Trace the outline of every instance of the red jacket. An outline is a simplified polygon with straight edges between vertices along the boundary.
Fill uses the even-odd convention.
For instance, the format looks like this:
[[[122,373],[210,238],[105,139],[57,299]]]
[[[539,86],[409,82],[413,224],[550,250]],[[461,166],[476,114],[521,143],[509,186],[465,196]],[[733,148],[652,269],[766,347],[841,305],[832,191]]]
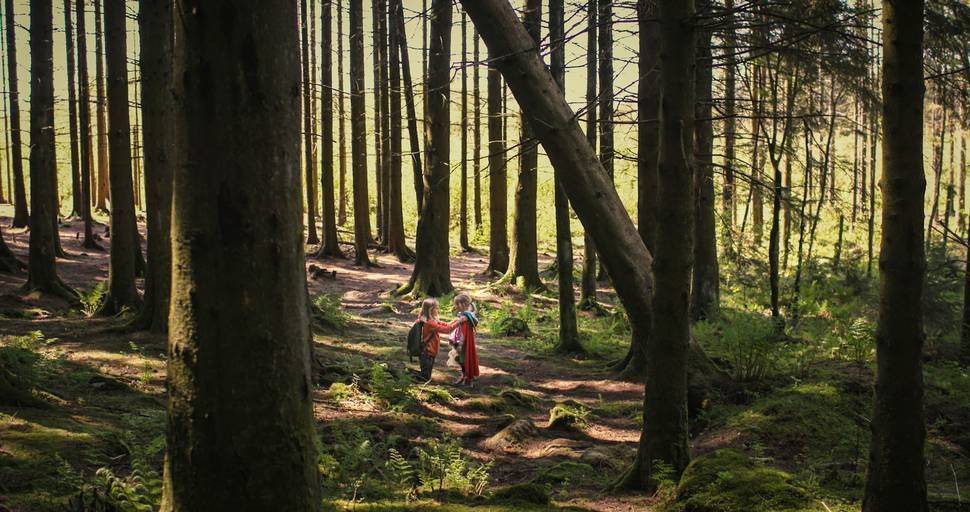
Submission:
[[[441,333],[448,333],[454,330],[459,324],[459,319],[454,320],[446,323],[435,319],[429,319],[424,322],[422,333],[422,338],[425,344],[425,351],[433,358],[437,356],[439,349]]]

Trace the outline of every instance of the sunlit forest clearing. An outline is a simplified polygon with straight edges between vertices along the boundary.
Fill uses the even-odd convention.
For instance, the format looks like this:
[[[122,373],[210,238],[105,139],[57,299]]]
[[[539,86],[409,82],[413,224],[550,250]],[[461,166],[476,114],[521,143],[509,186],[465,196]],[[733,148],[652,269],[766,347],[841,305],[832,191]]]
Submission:
[[[735,0],[301,0],[292,2],[157,0],[3,0],[0,40],[0,512],[426,511],[904,512],[970,511],[970,324],[966,139],[970,109],[970,5],[964,0],[790,0],[746,3]]]

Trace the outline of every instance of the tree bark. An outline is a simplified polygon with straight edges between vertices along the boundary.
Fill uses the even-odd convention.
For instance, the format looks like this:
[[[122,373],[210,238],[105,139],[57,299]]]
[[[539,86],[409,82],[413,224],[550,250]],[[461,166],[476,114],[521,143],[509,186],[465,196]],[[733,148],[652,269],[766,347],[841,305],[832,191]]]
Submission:
[[[81,185],[79,154],[76,81],[75,49],[74,44],[74,31],[72,17],[71,0],[64,0],[65,38],[67,65],[68,106],[69,114],[70,154],[72,194],[72,206],[71,217],[80,217],[82,212],[80,191]]]
[[[474,220],[476,232],[480,232],[482,225],[481,169],[481,127],[480,72],[480,39],[477,29],[473,29],[473,115],[473,198]]]
[[[305,168],[306,218],[308,235],[306,240],[307,244],[318,244],[319,240],[316,226],[316,202],[315,185],[316,181],[315,156],[315,140],[313,124],[313,109],[312,92],[313,84],[310,78],[310,47],[308,25],[308,15],[307,0],[300,0],[301,52],[301,63],[302,73],[301,88],[303,103],[302,115],[303,133],[303,161]]]
[[[0,272],[8,274],[15,274],[21,272],[28,267],[23,262],[19,260],[6,243],[3,237],[2,228],[0,228]]]
[[[598,0],[598,11],[599,94],[598,98],[599,118],[598,128],[599,134],[600,160],[611,181],[614,181],[614,137],[613,116],[614,112],[613,41],[613,0]],[[597,280],[604,280],[608,279],[603,262],[599,261]]]
[[[735,150],[737,133],[736,106],[736,95],[737,45],[735,7],[735,0],[725,0],[724,6],[727,26],[724,32],[725,90],[723,120],[724,140],[724,180],[722,188],[722,200],[723,222],[725,227],[723,239],[725,243],[725,248],[730,252],[732,247],[731,236],[735,223],[736,197],[735,199],[736,183],[734,172],[736,156]]]
[[[160,333],[167,332],[171,289],[171,236],[172,180],[179,153],[176,147],[175,105],[175,90],[180,86],[173,74],[174,27],[173,22],[173,4],[168,0],[140,0],[139,13],[140,60],[143,96],[141,106],[143,114],[145,184],[148,256],[143,306],[138,317],[133,323],[135,327]]]
[[[96,208],[101,211],[108,212],[107,203],[110,194],[109,179],[109,159],[107,115],[107,98],[105,94],[105,67],[104,62],[107,57],[104,48],[104,33],[102,29],[102,0],[94,0],[95,30],[96,84],[96,99],[97,103],[96,118],[98,164],[97,171],[97,185],[95,193]]]
[[[449,243],[450,195],[450,68],[452,9],[451,0],[432,0],[427,82],[428,94],[426,100],[427,110],[425,115],[426,137],[425,142],[427,169],[424,178],[423,208],[418,221],[416,237],[416,260],[410,281],[398,291],[418,295],[440,296],[454,290],[450,278]]]
[[[587,7],[587,44],[586,63],[587,67],[586,100],[585,112],[586,116],[586,134],[588,143],[595,149],[597,142],[597,63],[598,59],[597,40],[598,0],[589,0]],[[580,307],[584,309],[595,309],[597,305],[597,285],[596,281],[597,261],[593,238],[587,231],[584,236],[584,255],[580,289]]]
[[[316,256],[321,258],[326,257],[344,258],[344,253],[340,250],[337,228],[336,206],[334,196],[334,139],[333,88],[332,18],[333,0],[323,0],[321,7],[321,46],[322,72],[321,76],[322,128],[322,153],[323,157],[321,170],[322,234],[322,244]],[[337,121],[343,126],[342,115]],[[338,54],[338,58],[342,60],[342,54]],[[338,95],[342,95],[342,91],[338,91]],[[338,10],[337,16],[341,16]]]
[[[534,137],[533,128],[527,121],[525,112],[520,110],[519,166],[514,200],[511,251],[510,256],[511,268],[501,280],[528,290],[544,288],[539,274],[537,254],[537,189],[538,143]],[[526,0],[522,21],[537,47],[540,43],[541,17],[541,0]]]
[[[344,58],[343,15],[342,0],[336,0],[337,36],[337,84],[338,90],[337,101],[338,135],[339,139],[338,144],[339,161],[338,166],[338,204],[337,223],[342,226],[346,224],[347,219],[346,210],[347,199],[346,194],[346,141],[345,118],[345,102],[346,90],[344,86]]]
[[[719,279],[715,222],[714,167],[713,162],[714,138],[712,117],[713,113],[713,60],[711,48],[712,30],[702,28],[698,33],[698,43],[695,70],[695,121],[694,126],[696,143],[695,154],[695,192],[694,259],[691,292],[691,319],[698,320],[711,317],[719,308]],[[711,7],[710,0],[701,0],[701,11],[708,11]]]
[[[221,5],[188,0],[177,3],[176,76],[183,77],[186,89],[176,122],[185,129],[179,140],[186,159],[175,170],[173,217],[173,288],[168,367],[169,415],[161,511],[256,510],[317,511],[321,507],[312,409],[307,296],[301,220],[300,163],[300,56],[295,4],[253,1]]]
[[[877,364],[869,462],[862,511],[869,512],[903,510],[919,512],[928,510],[924,466],[925,427],[924,423],[922,353],[924,336],[921,304],[926,263],[923,250],[924,183],[923,162],[923,0],[910,2],[885,2],[882,7],[884,57],[882,61],[883,126],[882,241],[879,260],[881,292],[876,337]]]
[[[384,182],[384,154],[386,149],[383,145],[383,130],[382,119],[384,115],[383,108],[382,85],[387,77],[382,73],[381,62],[381,54],[385,45],[380,36],[380,10],[381,0],[372,0],[371,6],[373,66],[374,86],[373,90],[374,100],[374,121],[373,125],[375,165],[374,172],[376,191],[375,197],[376,201],[376,216],[377,232],[376,237],[379,244],[383,244],[385,238],[384,209],[385,205]]]
[[[85,23],[85,0],[76,0],[77,37],[78,53],[79,125],[80,141],[81,198],[82,210],[81,214],[84,224],[84,236],[82,246],[87,249],[101,250],[95,239],[91,209],[93,153],[91,130],[91,121],[88,64]]]
[[[108,292],[98,311],[99,315],[113,315],[119,313],[125,308],[136,310],[142,304],[135,285],[138,236],[135,221],[131,167],[131,153],[128,99],[126,20],[125,0],[105,0],[105,27],[109,122],[111,130],[109,136],[110,179],[112,206],[110,213],[110,227],[112,240],[110,246]]]
[[[403,5],[399,3],[395,17],[399,36],[399,48],[401,68],[404,85],[405,107],[406,105],[410,151],[412,159],[412,169],[417,209],[420,214],[423,208],[423,175],[421,157],[420,140],[417,127],[417,119],[413,87],[411,78],[409,52],[403,12]]]
[[[399,29],[398,17],[403,11],[402,0],[389,0],[389,11],[388,23],[389,41],[388,47],[389,59],[389,136],[390,170],[389,181],[390,186],[388,208],[389,213],[387,242],[388,250],[402,262],[408,262],[414,259],[414,252],[407,247],[403,219],[402,156],[402,123],[400,46],[402,34]]]
[[[554,201],[556,224],[556,264],[558,287],[559,311],[559,340],[556,347],[557,351],[565,353],[585,353],[580,341],[576,317],[575,292],[573,285],[573,258],[569,203],[562,182],[562,171],[554,168]],[[565,51],[564,0],[549,0],[549,11],[550,39],[551,44],[550,69],[561,93],[565,96]]]
[[[463,251],[470,251],[468,232],[468,114],[467,53],[467,14],[462,11],[461,24],[461,99],[460,125],[461,139],[460,183],[459,214],[459,245]]]
[[[503,104],[504,89],[501,72],[495,64],[498,55],[489,49],[488,54],[487,87],[487,110],[489,205],[489,256],[486,274],[501,274],[507,272],[509,265],[509,252],[507,218],[507,191],[506,146],[504,137]]]
[[[12,161],[13,179],[13,202],[15,207],[12,227],[16,228],[27,227],[29,222],[29,216],[23,166],[22,141],[17,59],[15,13],[14,0],[5,0],[5,15],[7,46],[7,63],[10,109],[9,128],[11,136],[10,152]]]
[[[390,252],[390,240],[391,197],[393,187],[391,183],[391,168],[393,156],[390,147],[390,111],[389,68],[388,53],[390,49],[388,42],[387,12],[388,0],[377,0],[378,11],[377,15],[380,47],[378,49],[381,81],[379,85],[380,91],[380,114],[379,118],[381,127],[381,175],[380,188],[382,211],[379,221],[382,225],[382,242],[386,250]]]
[[[761,141],[762,124],[764,111],[761,97],[762,81],[762,70],[760,65],[752,64],[751,94],[752,110],[755,118],[752,122],[752,145],[750,181],[751,191],[752,229],[756,246],[760,246],[763,236],[763,163]]]
[[[353,172],[354,246],[355,244],[355,264],[363,266],[371,266],[367,251],[370,240],[370,221],[367,179],[366,128],[363,33],[363,0],[350,0],[350,33],[351,129],[351,153]]]
[[[53,31],[53,9],[52,0],[35,0],[30,3],[30,59],[31,81],[30,104],[30,172],[31,204],[28,276],[24,289],[25,293],[38,292],[47,293],[73,302],[78,300],[76,292],[65,285],[58,276],[56,269],[56,247],[55,240],[57,236],[56,185],[54,179],[56,172],[54,116]]]

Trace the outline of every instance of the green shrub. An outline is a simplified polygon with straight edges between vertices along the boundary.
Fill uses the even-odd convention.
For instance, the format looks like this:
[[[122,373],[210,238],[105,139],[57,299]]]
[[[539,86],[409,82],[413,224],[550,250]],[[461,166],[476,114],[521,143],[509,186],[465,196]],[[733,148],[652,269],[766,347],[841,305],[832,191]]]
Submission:
[[[351,316],[342,309],[340,296],[328,293],[322,293],[313,298],[313,315],[315,320],[319,323],[327,327],[338,329],[345,329],[349,324]]]
[[[94,286],[87,290],[80,291],[80,300],[83,313],[88,316],[93,316],[101,305],[107,292],[107,287],[105,281],[99,281]]]
[[[752,312],[725,314],[726,321],[719,336],[712,336],[711,347],[713,353],[730,361],[733,375],[737,381],[755,381],[763,379],[775,370],[778,354],[779,344],[775,338],[776,328],[771,318]]]

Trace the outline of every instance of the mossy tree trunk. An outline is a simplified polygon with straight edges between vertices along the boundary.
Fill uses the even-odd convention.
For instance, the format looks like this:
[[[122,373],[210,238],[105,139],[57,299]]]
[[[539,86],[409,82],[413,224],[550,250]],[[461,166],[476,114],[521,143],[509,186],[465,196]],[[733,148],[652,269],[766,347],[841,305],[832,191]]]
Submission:
[[[82,210],[81,214],[84,224],[84,235],[82,244],[86,249],[101,250],[94,237],[91,207],[93,153],[91,129],[91,119],[88,66],[87,38],[85,26],[85,0],[76,0],[78,63],[78,93],[80,149],[81,193]]]
[[[322,154],[321,181],[320,185],[322,209],[322,243],[316,257],[327,257],[344,258],[343,253],[340,248],[337,230],[337,206],[334,195],[334,147],[333,70],[332,34],[333,0],[323,0],[321,7],[321,57],[322,63],[321,86],[322,120]],[[342,59],[342,54],[338,54],[338,59]],[[342,90],[337,93],[342,96]],[[338,119],[342,126],[342,119]]]
[[[23,166],[22,141],[18,75],[15,13],[14,0],[5,0],[5,18],[8,82],[8,89],[10,108],[9,116],[10,144],[10,157],[12,161],[13,183],[13,201],[15,209],[12,224],[13,228],[27,227],[29,222],[29,216]]]
[[[881,187],[883,195],[882,238],[879,260],[881,289],[876,338],[877,362],[871,444],[862,510],[866,512],[905,511],[928,511],[924,451],[926,433],[924,424],[922,354],[924,336],[921,304],[926,266],[923,247],[925,177],[923,170],[923,0],[907,2],[885,2],[882,7],[883,83],[883,177]]]
[[[30,103],[30,173],[31,203],[28,278],[23,291],[47,293],[74,301],[78,296],[59,279],[56,269],[56,183],[54,179],[56,171],[54,116],[53,31],[53,11],[52,0],[35,0],[30,3],[30,60],[31,80]]]
[[[504,136],[503,107],[504,88],[501,72],[494,64],[497,55],[489,49],[488,54],[487,87],[487,121],[489,200],[489,255],[486,273],[490,274],[505,273],[509,266],[509,252],[508,235],[506,146]]]
[[[307,297],[305,285],[300,179],[300,53],[296,4],[253,1],[216,5],[209,2],[181,1],[176,4],[176,76],[184,77],[185,91],[178,109],[179,146],[185,157],[175,171],[173,213],[173,287],[168,367],[169,413],[161,511],[168,512],[227,510],[279,510],[309,512],[320,509],[319,482],[312,410]]]
[[[569,204],[562,182],[561,171],[554,168],[554,199],[556,226],[556,264],[558,287],[559,313],[560,317],[558,351],[569,353],[581,353],[585,351],[580,342],[577,326],[575,292],[573,285],[573,255]],[[565,95],[565,59],[564,0],[550,0],[549,7],[550,38],[551,44],[550,69],[562,94]]]
[[[136,310],[142,304],[136,288],[136,245],[138,241],[135,219],[131,164],[131,153],[128,96],[126,21],[125,0],[105,0],[105,12],[108,109],[110,127],[109,146],[111,200],[110,223],[111,237],[109,267],[108,293],[98,311],[99,315],[115,315],[125,308]]]
[[[350,57],[351,135],[351,152],[353,175],[354,241],[355,251],[355,264],[363,266],[371,266],[367,251],[370,240],[370,221],[367,179],[366,130],[363,31],[363,11],[362,0],[349,0],[350,14]]]
[[[416,239],[416,260],[410,280],[399,292],[435,296],[450,293],[453,289],[450,277],[449,246],[450,194],[450,63],[452,16],[451,0],[433,0],[431,8],[430,39],[427,85],[429,93],[426,100],[427,110],[425,117],[426,132],[425,144],[427,165],[424,178],[423,208],[418,221]]]
[[[136,327],[157,332],[167,332],[171,285],[171,223],[173,171],[179,154],[175,145],[175,90],[179,85],[173,77],[173,41],[174,33],[172,3],[168,0],[141,0],[139,8],[139,34],[141,42],[142,104],[145,160],[144,164],[148,254],[143,307],[134,323]]]

